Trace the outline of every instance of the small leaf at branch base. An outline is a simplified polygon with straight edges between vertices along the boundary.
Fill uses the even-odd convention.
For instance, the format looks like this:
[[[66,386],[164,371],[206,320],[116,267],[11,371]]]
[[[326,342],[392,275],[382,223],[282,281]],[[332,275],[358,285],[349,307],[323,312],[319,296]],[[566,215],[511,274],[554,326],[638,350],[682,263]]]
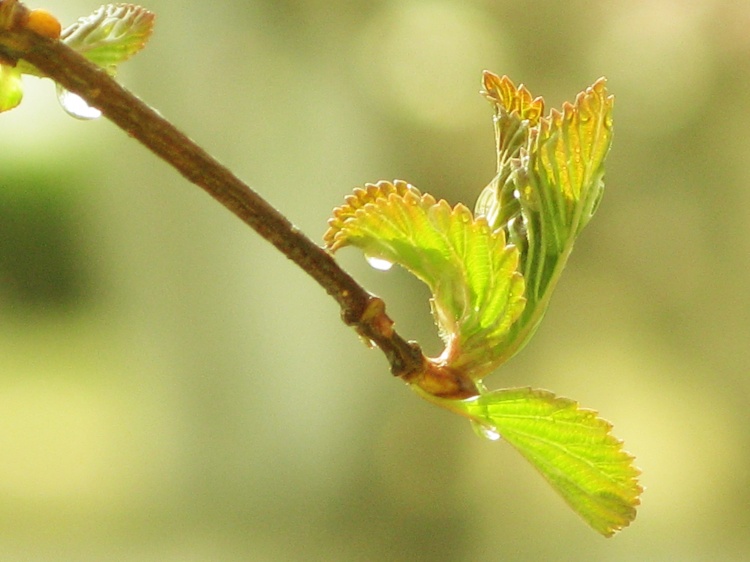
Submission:
[[[89,16],[81,18],[63,31],[61,37],[62,41],[98,65],[110,70],[133,56],[144,47],[152,32],[155,18],[154,14],[142,7],[130,4],[110,4],[101,7]]]
[[[610,536],[634,521],[642,490],[637,479],[640,472],[633,464],[633,457],[622,449],[622,443],[610,434],[611,424],[597,416],[595,411],[579,408],[576,402],[565,398],[557,397],[548,391],[528,388],[494,390],[472,399],[451,403],[448,407],[465,415],[486,428],[493,428],[535,466],[566,501],[590,526],[605,536]]]
[[[23,90],[20,70],[9,66],[0,64],[0,112],[6,111],[14,108],[20,104],[23,96]]]

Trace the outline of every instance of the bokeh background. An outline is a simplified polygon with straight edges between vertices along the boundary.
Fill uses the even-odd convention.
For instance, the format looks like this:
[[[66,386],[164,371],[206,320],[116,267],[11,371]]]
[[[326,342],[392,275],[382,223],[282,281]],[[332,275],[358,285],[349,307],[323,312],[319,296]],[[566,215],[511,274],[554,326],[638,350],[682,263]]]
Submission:
[[[0,559],[19,561],[525,561],[741,561],[750,556],[750,92],[750,3],[729,0],[543,1],[438,0],[370,1],[149,0],[146,5],[159,15],[150,47],[121,69],[121,80],[249,182],[309,235],[319,240],[330,212],[352,188],[367,181],[400,178],[449,201],[472,203],[495,171],[491,108],[478,94],[482,69],[510,75],[556,107],[604,74],[615,97],[615,135],[601,208],[580,239],[539,333],[525,351],[486,381],[492,386],[533,385],[576,399],[609,419],[641,466],[646,490],[636,523],[611,540],[592,532],[509,445],[480,440],[465,421],[421,401],[390,375],[382,353],[367,350],[340,320],[335,303],[309,278],[215,202],[105,120],[78,122],[59,109],[51,82],[27,78],[24,104],[0,117]],[[401,333],[438,352],[424,288],[402,271],[375,272],[352,250],[341,252],[342,264],[368,288],[385,297]],[[80,0],[48,0],[43,4],[67,24],[99,6]]]

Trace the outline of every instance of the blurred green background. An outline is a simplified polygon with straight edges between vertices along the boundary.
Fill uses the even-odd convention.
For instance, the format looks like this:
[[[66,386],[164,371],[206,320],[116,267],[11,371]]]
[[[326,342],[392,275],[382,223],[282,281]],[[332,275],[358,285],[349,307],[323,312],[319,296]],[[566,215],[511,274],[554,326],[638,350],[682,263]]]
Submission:
[[[602,206],[580,239],[539,333],[523,353],[486,381],[492,386],[533,385],[576,399],[609,419],[643,470],[644,500],[635,524],[608,541],[588,529],[509,445],[477,439],[466,422],[421,401],[390,375],[382,353],[367,350],[339,319],[337,306],[316,284],[215,202],[105,120],[77,122],[58,108],[51,82],[28,78],[22,107],[0,116],[0,559],[19,561],[474,561],[479,560],[674,561],[746,561],[750,550],[750,167],[750,3],[726,0],[552,1],[184,1],[151,0],[144,5],[157,13],[157,29],[148,49],[122,68],[121,80],[246,180],[317,241],[331,211],[356,184],[399,177],[447,201],[472,203],[495,171],[491,108],[478,94],[482,69],[510,75],[556,107],[604,74],[615,96],[615,135]],[[423,287],[402,271],[375,272],[352,250],[340,253],[344,266],[368,288],[385,297],[401,333],[439,351]],[[49,0],[43,5],[67,24],[99,6],[79,0]]]

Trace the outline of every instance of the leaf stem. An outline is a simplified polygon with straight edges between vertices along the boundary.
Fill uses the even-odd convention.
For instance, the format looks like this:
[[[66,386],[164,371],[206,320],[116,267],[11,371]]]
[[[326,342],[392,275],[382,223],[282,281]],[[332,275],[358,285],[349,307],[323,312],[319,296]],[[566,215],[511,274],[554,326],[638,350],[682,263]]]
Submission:
[[[424,372],[427,361],[417,343],[404,340],[393,328],[393,323],[386,314],[383,301],[365,290],[335,262],[331,255],[313,242],[280,213],[224,166],[153,109],[119,84],[104,71],[58,40],[43,37],[24,27],[26,7],[14,0],[0,1],[0,11],[13,14],[13,18],[0,18],[0,61],[13,64],[20,59],[27,61],[61,86],[83,98],[88,104],[101,110],[102,114],[165,161],[191,182],[202,188],[311,276],[340,304],[343,322],[354,327],[360,335],[380,347],[390,363],[392,373],[408,382]]]

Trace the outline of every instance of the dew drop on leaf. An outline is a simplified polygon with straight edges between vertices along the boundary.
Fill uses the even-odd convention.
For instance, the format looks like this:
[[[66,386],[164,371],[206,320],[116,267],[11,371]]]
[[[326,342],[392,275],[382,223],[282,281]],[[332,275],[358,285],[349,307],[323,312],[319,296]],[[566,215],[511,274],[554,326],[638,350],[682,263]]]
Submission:
[[[382,271],[387,271],[391,269],[394,263],[385,259],[369,255],[366,255],[365,258],[369,265],[375,269]]]
[[[78,119],[87,120],[95,119],[101,116],[101,111],[89,105],[79,96],[67,90],[58,84],[57,87],[57,95],[59,103],[68,114]]]
[[[474,430],[479,436],[487,439],[493,441],[497,441],[502,437],[495,427],[478,422],[472,420],[472,425]]]

